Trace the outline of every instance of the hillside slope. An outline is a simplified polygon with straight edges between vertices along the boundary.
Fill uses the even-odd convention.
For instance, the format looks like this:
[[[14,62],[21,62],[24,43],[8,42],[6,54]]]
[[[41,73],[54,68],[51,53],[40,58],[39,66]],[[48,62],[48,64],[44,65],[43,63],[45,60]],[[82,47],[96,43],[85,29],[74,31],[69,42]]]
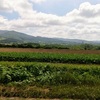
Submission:
[[[31,36],[24,33],[14,31],[0,30],[0,43],[25,43],[29,42],[42,43],[51,43],[49,44],[53,43],[52,44],[54,43],[61,44],[65,43],[63,44],[73,44],[88,43],[100,43],[100,41],[96,42],[95,40],[95,42],[91,41],[92,42],[83,40],[75,39],[70,39],[56,38],[52,38],[42,37],[36,36],[38,37]]]

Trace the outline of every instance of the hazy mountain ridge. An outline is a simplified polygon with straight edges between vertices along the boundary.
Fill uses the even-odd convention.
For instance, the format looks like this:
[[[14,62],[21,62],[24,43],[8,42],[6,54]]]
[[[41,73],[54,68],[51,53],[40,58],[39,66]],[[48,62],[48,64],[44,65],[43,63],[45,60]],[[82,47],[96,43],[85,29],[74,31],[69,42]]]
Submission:
[[[15,31],[12,31],[0,30],[0,43],[25,43],[29,42],[42,43],[53,43],[64,44],[62,43],[71,44],[75,44],[86,43],[90,43],[97,44],[95,43],[99,44],[100,42],[100,41],[88,41],[77,39],[70,39],[56,38],[50,38],[42,37],[36,36],[38,37],[31,36],[24,33],[19,32]]]

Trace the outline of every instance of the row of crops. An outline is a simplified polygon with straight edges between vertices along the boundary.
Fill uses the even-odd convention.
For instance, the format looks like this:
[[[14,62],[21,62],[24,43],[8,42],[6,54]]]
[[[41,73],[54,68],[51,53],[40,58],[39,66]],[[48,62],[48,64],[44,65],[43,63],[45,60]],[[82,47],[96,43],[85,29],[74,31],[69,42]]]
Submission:
[[[7,84],[11,82],[28,82],[33,84],[34,82],[46,85],[47,84],[51,85],[68,84],[96,84],[100,84],[100,70],[99,65],[91,65],[91,67],[88,66],[90,65],[85,65],[69,64],[62,64],[40,63],[35,63],[37,62],[32,63],[26,62],[28,63],[23,62],[19,63],[20,62],[13,62],[15,63],[10,62],[6,62],[6,65],[3,61],[0,66],[0,83]]]
[[[18,62],[14,64],[13,64],[9,62],[5,66],[4,62],[2,65],[1,63],[0,70],[0,83],[7,84],[11,82],[21,82],[25,81],[30,82],[32,81],[32,83],[37,82],[43,84],[55,85],[60,84],[94,84],[94,85],[98,83],[99,85],[100,83],[100,69],[99,65],[91,65],[91,67],[88,67],[88,65],[80,65],[82,66],[77,65],[73,65],[69,64],[65,65],[61,64],[62,65],[56,64],[52,64],[48,63],[50,64],[44,63],[22,63],[18,64]]]
[[[33,62],[35,61],[40,62],[47,62],[62,63],[72,63],[87,64],[100,64],[100,55],[94,54],[66,54],[52,53],[18,53],[14,52],[8,53],[10,52],[3,52],[5,53],[0,53],[0,61],[18,61]]]

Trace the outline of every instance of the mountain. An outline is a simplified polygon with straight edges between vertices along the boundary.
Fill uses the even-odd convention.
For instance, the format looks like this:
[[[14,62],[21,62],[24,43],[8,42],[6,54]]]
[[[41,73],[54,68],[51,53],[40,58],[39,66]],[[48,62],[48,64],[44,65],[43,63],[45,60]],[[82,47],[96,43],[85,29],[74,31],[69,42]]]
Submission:
[[[32,40],[33,40],[32,36],[26,35],[26,34],[14,31],[6,31],[2,30],[4,31],[0,31],[0,39],[1,41],[0,42],[26,42],[24,41],[28,42]]]
[[[50,43],[54,44],[52,43],[63,44],[73,44],[88,43],[100,43],[100,41],[96,42],[97,41],[91,42],[93,41],[88,41],[76,39],[70,39],[56,38],[50,38],[42,37],[36,36],[38,37],[31,36],[24,33],[19,32],[15,31],[0,30],[0,43],[25,43],[29,42],[40,43],[48,43],[52,44]]]
[[[0,29],[0,43],[25,43],[29,42],[42,43],[66,43],[62,40],[51,38],[40,37],[38,36],[36,37],[32,36],[22,33],[14,31],[7,31],[3,30],[2,32]]]

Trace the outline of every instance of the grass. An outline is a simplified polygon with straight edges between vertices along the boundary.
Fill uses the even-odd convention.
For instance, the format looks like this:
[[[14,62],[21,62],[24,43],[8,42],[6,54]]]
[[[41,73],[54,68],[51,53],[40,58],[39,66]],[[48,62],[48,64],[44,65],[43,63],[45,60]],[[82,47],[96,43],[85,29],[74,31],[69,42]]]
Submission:
[[[66,98],[67,99],[87,99],[96,100],[94,99],[99,100],[100,98],[100,85],[98,86],[82,85],[78,86],[80,85],[59,85],[61,86],[57,86],[43,87],[35,87],[35,88],[32,86],[28,87],[30,86],[26,87],[8,87],[2,86],[2,91],[3,91],[2,95],[0,94],[1,96],[10,97],[14,97],[27,98],[25,97],[30,98],[43,98],[47,99],[48,98],[53,99],[57,98],[62,99]]]
[[[46,99],[34,98],[24,98],[12,97],[9,98],[5,97],[1,97],[0,100],[64,100],[62,99]],[[68,99],[63,99],[66,100]]]

